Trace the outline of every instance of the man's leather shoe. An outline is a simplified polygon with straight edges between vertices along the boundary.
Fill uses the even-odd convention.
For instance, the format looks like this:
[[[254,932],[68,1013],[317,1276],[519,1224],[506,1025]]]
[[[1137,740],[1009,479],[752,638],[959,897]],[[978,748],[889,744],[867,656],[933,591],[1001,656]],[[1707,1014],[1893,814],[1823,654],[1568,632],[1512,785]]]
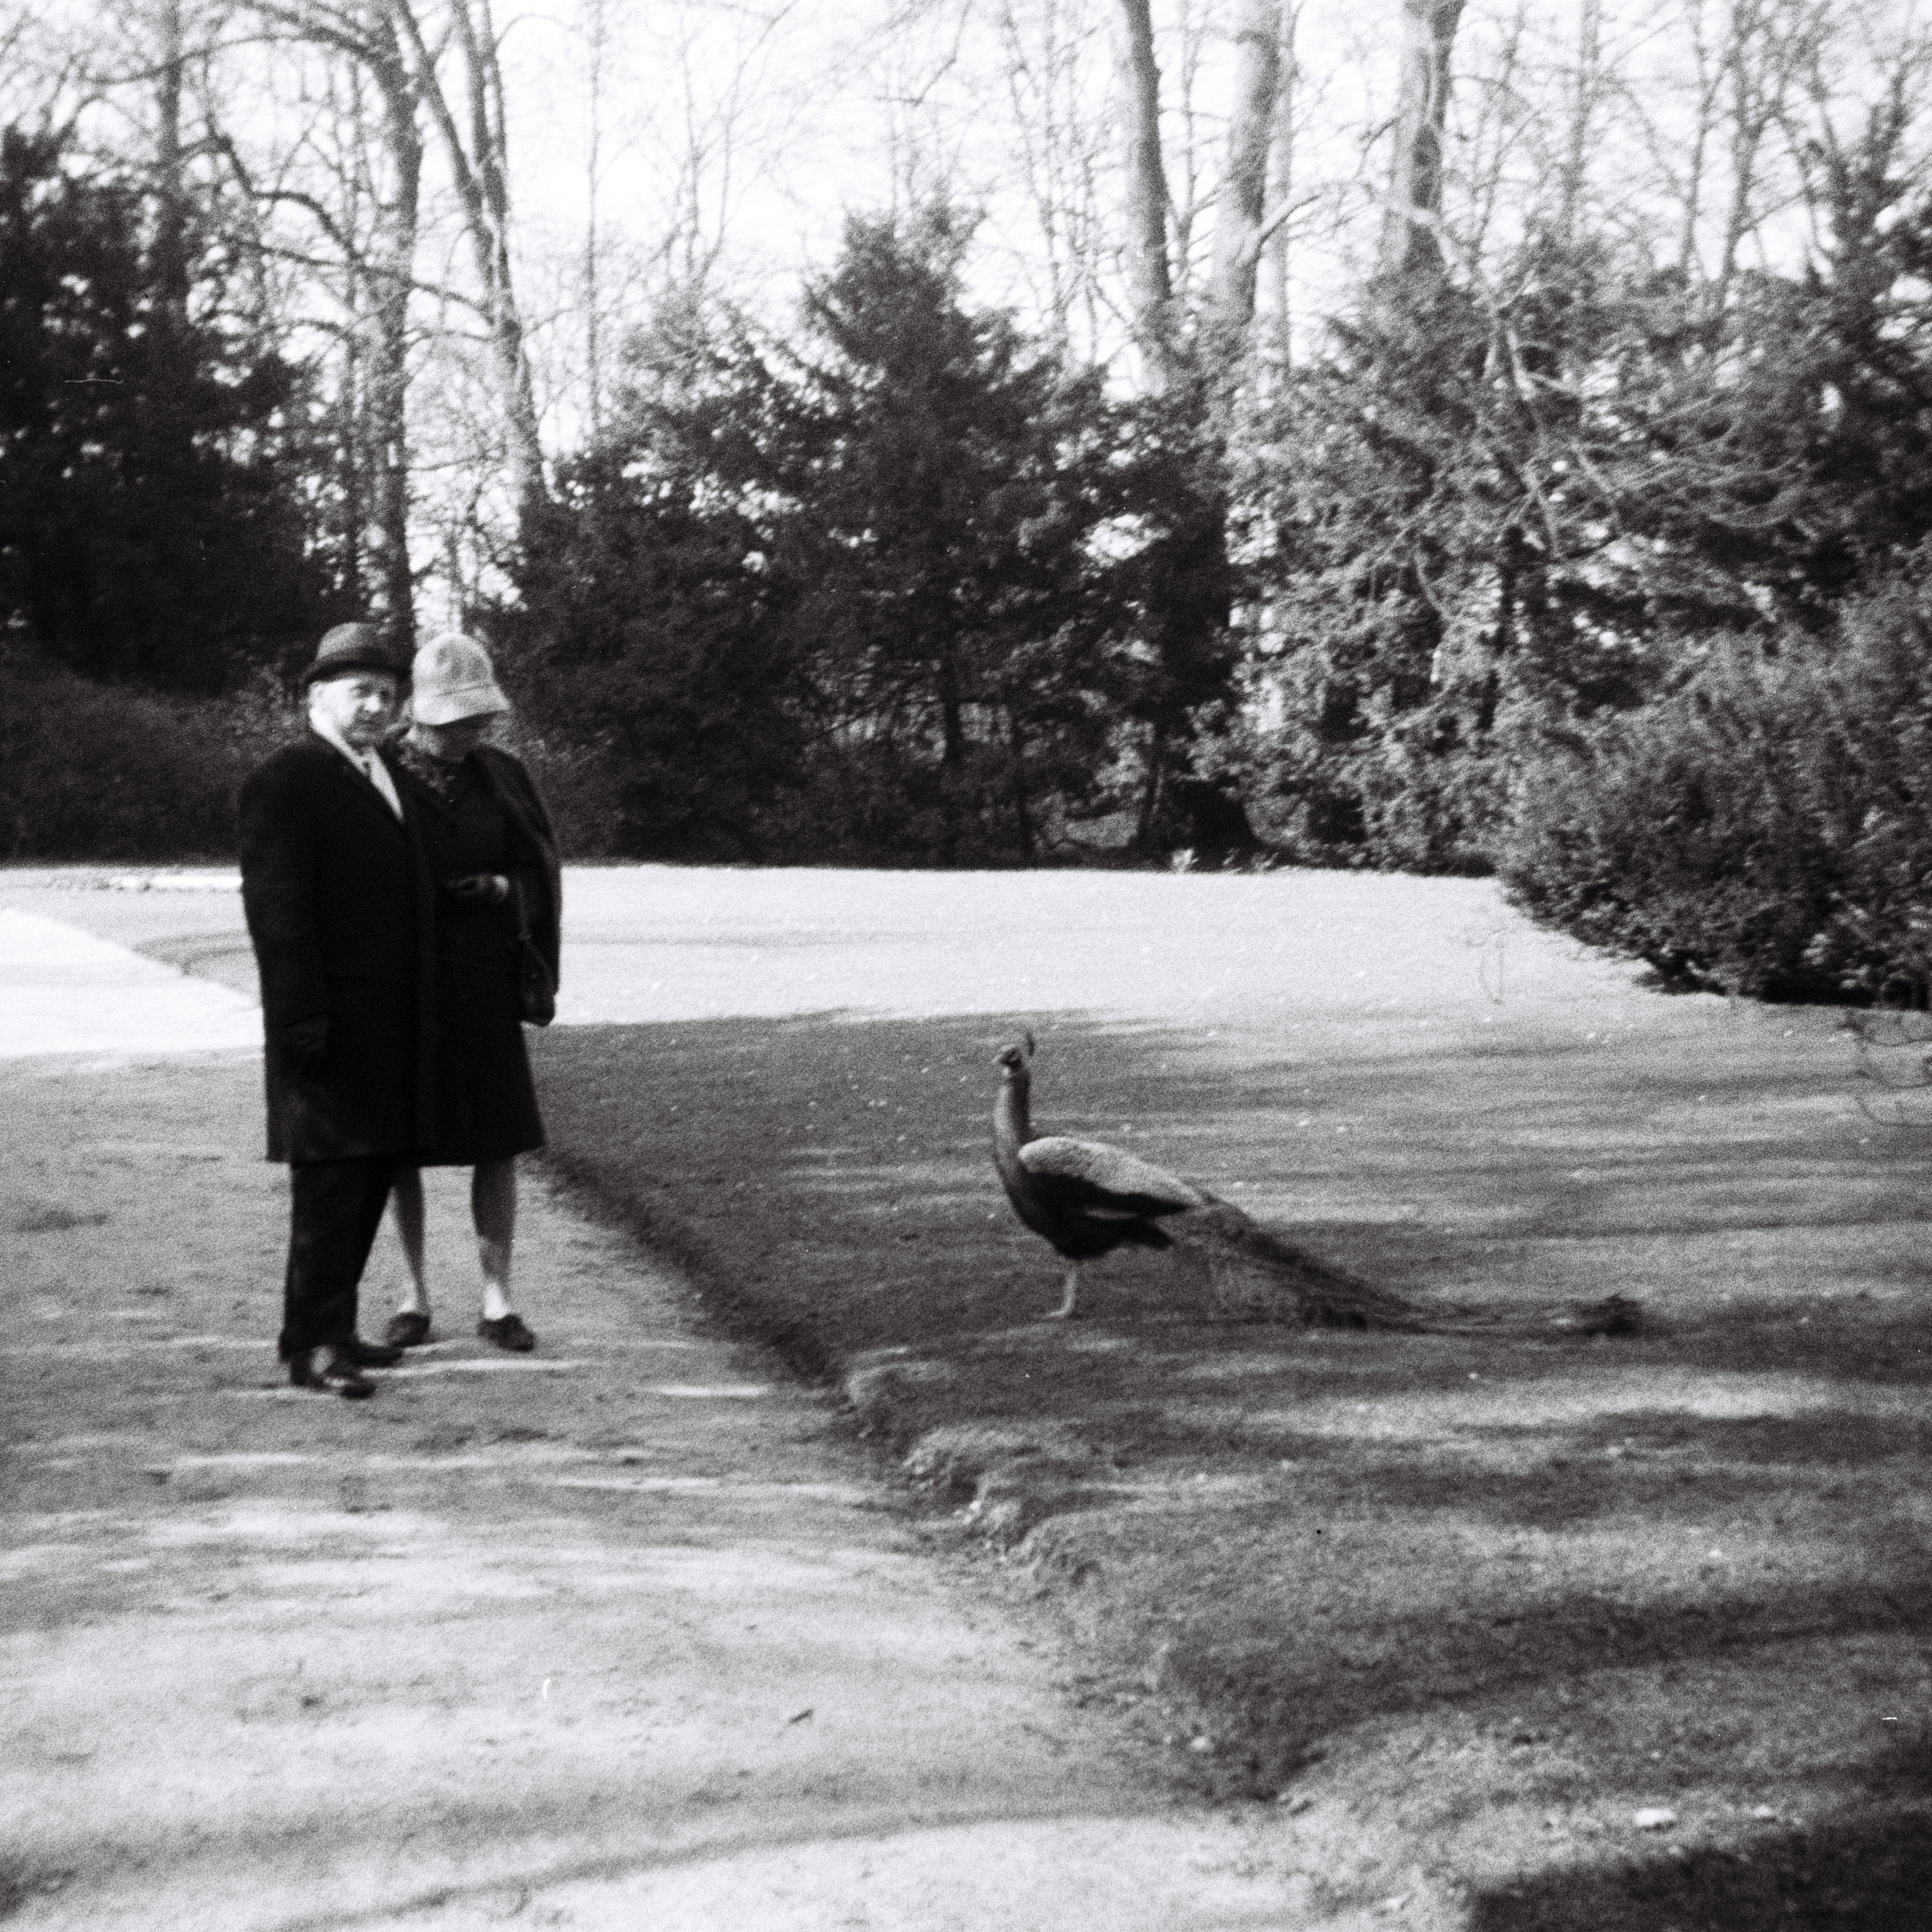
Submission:
[[[357,1335],[350,1340],[346,1348],[358,1368],[387,1368],[393,1366],[402,1359],[403,1351],[400,1347],[371,1342]]]
[[[375,1394],[375,1385],[362,1376],[351,1354],[337,1345],[323,1345],[296,1356],[290,1364],[290,1380],[294,1384],[350,1400],[366,1399]]]

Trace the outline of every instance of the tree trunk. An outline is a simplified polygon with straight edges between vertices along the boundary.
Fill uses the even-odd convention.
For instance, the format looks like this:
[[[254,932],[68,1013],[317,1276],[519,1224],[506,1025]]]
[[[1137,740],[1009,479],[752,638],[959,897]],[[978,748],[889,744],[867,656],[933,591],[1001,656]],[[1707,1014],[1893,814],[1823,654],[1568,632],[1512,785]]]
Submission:
[[[1264,241],[1272,134],[1281,81],[1282,0],[1244,0],[1234,32],[1237,59],[1226,173],[1222,188],[1209,304],[1210,321],[1223,354],[1235,353],[1253,320],[1259,261]]]
[[[1295,94],[1299,74],[1295,45],[1300,0],[1282,8],[1277,104],[1271,142],[1268,203],[1276,212],[1262,252],[1261,285],[1257,302],[1265,316],[1265,332],[1275,364],[1284,374],[1292,364],[1292,307],[1289,278],[1289,241],[1285,216],[1294,187]]]
[[[1024,759],[1025,740],[1017,712],[1010,694],[1005,700],[1008,720],[1011,766],[1011,793],[1020,857],[1024,863],[1030,866],[1036,856],[1037,843],[1027,791]]]
[[[1160,76],[1154,50],[1150,0],[1120,0],[1126,40],[1128,153],[1128,227],[1126,263],[1133,320],[1154,387],[1162,387],[1172,373],[1173,356],[1173,284],[1168,239],[1168,195],[1160,128]]]
[[[1143,750],[1145,763],[1144,786],[1132,844],[1136,850],[1147,854],[1154,848],[1156,818],[1163,796],[1166,774],[1163,741],[1158,729],[1150,726]]]
[[[1702,0],[1687,9],[1697,81],[1696,122],[1687,160],[1676,263],[1678,271],[1688,280],[1696,268],[1709,148],[1718,126],[1720,98],[1726,74],[1724,60],[1714,58],[1704,35]]]
[[[1389,196],[1380,243],[1382,272],[1406,278],[1438,273],[1443,265],[1438,228],[1442,204],[1443,140],[1450,88],[1450,58],[1466,0],[1402,0],[1404,42]]]
[[[351,605],[359,609],[365,602],[364,543],[368,534],[364,467],[366,438],[361,359],[356,335],[352,329],[345,338],[337,404],[338,468],[342,494],[342,590]]]
[[[417,97],[388,22],[379,25],[373,71],[383,101],[383,140],[392,176],[390,197],[380,205],[374,281],[376,320],[375,365],[370,383],[369,431],[376,475],[376,517],[382,599],[394,641],[406,648],[414,642],[413,580],[409,549],[410,460],[406,422],[408,314],[417,242],[423,149]]]
[[[157,206],[152,266],[163,312],[177,330],[185,325],[188,304],[187,208],[181,125],[184,56],[181,0],[161,0],[158,11],[158,86],[156,150]]]
[[[941,765],[948,773],[957,773],[963,769],[967,758],[962,682],[956,658],[950,648],[943,648],[934,664],[935,690],[941,718]]]
[[[1592,125],[1600,86],[1602,0],[1582,0],[1576,70],[1574,82],[1568,148],[1562,176],[1559,218],[1560,232],[1565,242],[1574,240],[1582,203]]]
[[[603,346],[600,317],[599,195],[601,184],[603,104],[608,24],[606,0],[586,0],[585,14],[587,37],[588,148],[586,169],[587,204],[583,269],[587,412],[591,441],[601,440],[603,418]]]

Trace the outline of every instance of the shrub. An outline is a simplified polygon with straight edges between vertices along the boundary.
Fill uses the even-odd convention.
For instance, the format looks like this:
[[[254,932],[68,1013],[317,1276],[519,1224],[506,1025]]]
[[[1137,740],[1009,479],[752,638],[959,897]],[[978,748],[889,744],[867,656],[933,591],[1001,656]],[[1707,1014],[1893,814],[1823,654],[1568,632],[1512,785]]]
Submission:
[[[16,646],[0,646],[0,852],[10,860],[176,860],[226,857],[235,851],[234,799],[245,772],[295,730],[294,715],[270,680],[224,699],[189,702],[89,682]]]
[[[1924,1005],[1932,977],[1932,586],[1922,560],[1892,586],[1851,604],[1823,639],[1786,632],[1772,655],[1760,646],[1717,646],[1682,687],[1636,710],[1548,740],[1520,760],[1499,868],[1512,898],[1533,916],[1591,942],[1648,962],[1672,980],[1763,998],[1877,999]]]
[[[575,742],[558,735],[534,732],[513,718],[499,741],[524,761],[546,806],[562,855],[566,861],[613,858],[624,854],[620,776],[608,746],[595,738]]]

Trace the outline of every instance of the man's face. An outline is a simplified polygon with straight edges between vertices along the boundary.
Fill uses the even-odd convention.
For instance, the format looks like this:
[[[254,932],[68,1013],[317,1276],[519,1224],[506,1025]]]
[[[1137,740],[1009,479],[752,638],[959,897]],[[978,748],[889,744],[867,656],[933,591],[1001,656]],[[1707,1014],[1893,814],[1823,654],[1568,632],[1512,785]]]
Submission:
[[[399,702],[399,682],[394,676],[382,672],[358,671],[311,686],[309,702],[310,713],[326,719],[352,748],[363,751],[380,746],[394,722]]]

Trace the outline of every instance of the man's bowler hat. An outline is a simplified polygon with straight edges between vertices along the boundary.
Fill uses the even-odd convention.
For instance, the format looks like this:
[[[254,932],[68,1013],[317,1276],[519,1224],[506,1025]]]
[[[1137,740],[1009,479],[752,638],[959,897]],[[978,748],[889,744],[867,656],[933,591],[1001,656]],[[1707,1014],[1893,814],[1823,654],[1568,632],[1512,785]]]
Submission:
[[[314,661],[303,674],[303,687],[359,673],[376,672],[387,674],[406,684],[410,674],[408,655],[388,644],[374,626],[362,622],[346,622],[332,628],[321,639]]]

